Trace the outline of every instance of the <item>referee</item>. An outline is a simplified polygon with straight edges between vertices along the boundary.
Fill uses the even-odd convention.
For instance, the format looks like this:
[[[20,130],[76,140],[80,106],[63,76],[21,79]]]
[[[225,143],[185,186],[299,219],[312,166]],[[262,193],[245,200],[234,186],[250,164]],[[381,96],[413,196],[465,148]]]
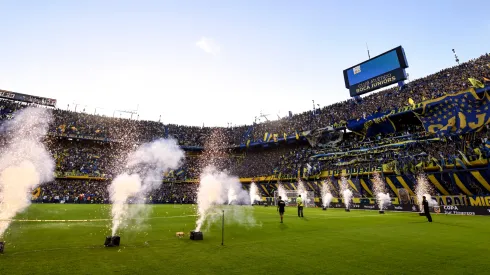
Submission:
[[[298,217],[303,217],[303,201],[300,194],[299,196],[298,194],[298,198],[296,200],[298,208]]]
[[[284,201],[282,200],[281,196],[279,196],[279,200],[277,204],[277,209],[280,215],[281,223],[283,223],[283,217],[285,210],[285,205],[286,205]]]

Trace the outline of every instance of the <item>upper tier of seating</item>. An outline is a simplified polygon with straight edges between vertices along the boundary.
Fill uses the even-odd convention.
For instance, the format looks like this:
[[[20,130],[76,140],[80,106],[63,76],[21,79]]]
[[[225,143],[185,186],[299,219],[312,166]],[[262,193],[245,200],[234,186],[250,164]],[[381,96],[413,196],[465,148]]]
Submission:
[[[278,120],[250,125],[236,127],[224,128],[229,145],[243,144],[248,140],[254,141],[262,139],[265,133],[287,134],[324,127],[330,125],[344,121],[364,117],[374,113],[397,109],[409,105],[408,101],[410,97],[414,102],[419,102],[466,89],[470,85],[467,79],[471,77],[479,79],[490,76],[490,55],[486,54],[478,58],[469,61],[460,65],[449,68],[423,78],[411,81],[400,90],[398,87],[388,89],[373,93],[361,99],[352,99],[323,107],[315,112],[308,111]],[[53,113],[55,118],[51,128],[51,133],[62,134],[68,134],[105,140],[116,140],[146,142],[163,137],[172,137],[178,140],[181,145],[190,146],[203,146],[206,138],[214,128],[167,124],[165,125],[159,122],[122,119],[56,109]],[[0,100],[0,120],[10,119],[15,111],[27,105],[5,100]]]

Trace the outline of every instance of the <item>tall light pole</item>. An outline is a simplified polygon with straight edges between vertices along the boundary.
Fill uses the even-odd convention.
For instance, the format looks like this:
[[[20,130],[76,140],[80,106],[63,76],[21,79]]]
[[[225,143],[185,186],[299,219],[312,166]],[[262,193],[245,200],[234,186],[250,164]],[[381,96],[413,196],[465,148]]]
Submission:
[[[457,55],[454,48],[453,50],[452,48],[452,52],[454,53],[455,60],[458,65],[460,65],[459,61],[459,57]]]

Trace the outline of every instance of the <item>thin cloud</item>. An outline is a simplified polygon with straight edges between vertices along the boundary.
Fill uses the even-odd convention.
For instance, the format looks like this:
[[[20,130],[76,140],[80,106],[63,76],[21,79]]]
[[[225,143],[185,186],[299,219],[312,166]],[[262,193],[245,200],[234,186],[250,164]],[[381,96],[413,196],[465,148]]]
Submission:
[[[202,37],[196,44],[196,45],[207,53],[214,55],[216,55],[220,53],[221,48],[219,44],[213,39],[212,38]]]

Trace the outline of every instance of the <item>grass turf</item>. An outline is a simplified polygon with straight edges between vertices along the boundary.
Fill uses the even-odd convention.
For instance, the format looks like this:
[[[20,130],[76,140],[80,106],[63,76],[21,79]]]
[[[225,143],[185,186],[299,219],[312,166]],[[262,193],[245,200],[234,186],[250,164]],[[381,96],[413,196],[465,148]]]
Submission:
[[[136,229],[130,228],[121,232],[121,246],[117,248],[103,248],[104,237],[110,234],[110,221],[62,222],[13,222],[5,237],[6,245],[4,254],[0,254],[0,274],[60,274],[64,273],[83,274],[141,274],[145,273],[162,274],[356,274],[488,274],[490,267],[487,257],[489,244],[488,239],[489,218],[480,216],[457,216],[433,215],[434,221],[431,225],[416,214],[387,212],[384,216],[374,211],[356,211],[305,209],[305,218],[297,218],[294,208],[287,208],[284,224],[279,223],[279,217],[274,207],[254,207],[253,214],[258,225],[253,227],[227,223],[225,227],[225,245],[221,247],[221,232],[220,221],[204,232],[204,241],[190,241],[187,234],[182,240],[174,236],[176,231],[192,231],[196,219],[192,206],[153,205],[148,219]],[[67,205],[35,204],[15,219],[71,219],[109,219],[110,205]]]

